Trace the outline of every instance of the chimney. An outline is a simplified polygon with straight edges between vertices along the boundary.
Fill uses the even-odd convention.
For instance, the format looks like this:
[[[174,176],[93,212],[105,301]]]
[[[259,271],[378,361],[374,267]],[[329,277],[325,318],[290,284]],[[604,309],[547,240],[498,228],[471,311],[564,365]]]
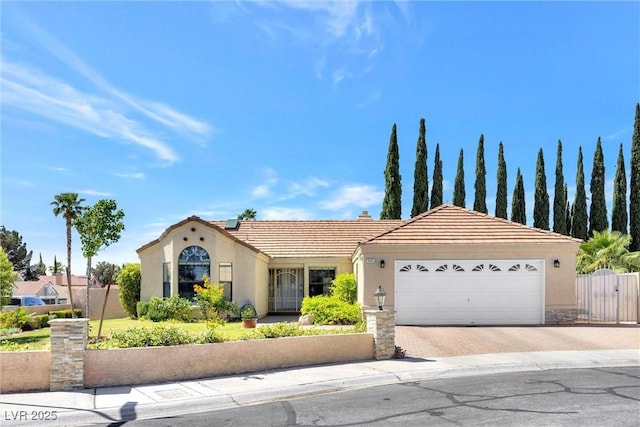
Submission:
[[[358,220],[372,220],[372,218],[368,213],[368,211],[364,210],[363,210],[360,215],[359,214]]]
[[[58,272],[56,273],[54,273],[55,279],[55,285],[58,286],[62,286],[62,273]]]

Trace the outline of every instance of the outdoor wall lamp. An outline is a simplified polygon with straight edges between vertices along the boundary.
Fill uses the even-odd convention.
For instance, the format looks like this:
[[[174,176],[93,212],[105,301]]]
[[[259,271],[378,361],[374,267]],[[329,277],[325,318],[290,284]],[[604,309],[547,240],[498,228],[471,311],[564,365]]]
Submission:
[[[386,293],[382,287],[380,284],[374,293],[374,298],[378,306],[379,310],[382,310],[386,297]]]
[[[385,268],[385,263],[384,259],[381,259],[380,262],[380,268]]]
[[[559,268],[560,267],[560,263],[559,259],[555,259],[553,262],[553,264],[555,268]]]

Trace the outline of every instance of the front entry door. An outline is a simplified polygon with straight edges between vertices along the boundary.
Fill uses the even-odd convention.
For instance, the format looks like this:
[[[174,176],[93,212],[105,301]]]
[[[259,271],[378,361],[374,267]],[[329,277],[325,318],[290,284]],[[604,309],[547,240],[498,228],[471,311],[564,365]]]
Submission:
[[[269,312],[299,312],[301,307],[301,303],[304,296],[303,273],[303,269],[272,269],[270,272],[269,295]]]

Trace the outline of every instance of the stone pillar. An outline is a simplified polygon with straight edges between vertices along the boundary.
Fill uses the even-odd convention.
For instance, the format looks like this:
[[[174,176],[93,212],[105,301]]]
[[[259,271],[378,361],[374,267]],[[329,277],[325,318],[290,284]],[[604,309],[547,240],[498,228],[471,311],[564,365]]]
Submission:
[[[394,312],[386,310],[365,310],[367,325],[367,332],[373,334],[374,338],[374,358],[378,360],[393,359],[395,351],[395,316]]]
[[[89,319],[85,318],[76,318],[74,319],[54,319],[49,322],[51,329],[51,360],[50,383],[50,391],[67,391],[84,388],[84,352],[86,347],[88,334],[88,325]]]

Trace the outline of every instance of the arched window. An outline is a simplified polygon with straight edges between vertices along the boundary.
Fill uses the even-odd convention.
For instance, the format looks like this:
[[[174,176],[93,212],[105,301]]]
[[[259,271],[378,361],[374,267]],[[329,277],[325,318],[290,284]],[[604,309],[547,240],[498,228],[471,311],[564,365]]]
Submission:
[[[193,288],[194,284],[203,285],[203,275],[210,276],[210,257],[206,250],[198,246],[191,246],[184,249],[181,253],[178,260],[178,291],[180,297],[192,300],[195,295]]]

